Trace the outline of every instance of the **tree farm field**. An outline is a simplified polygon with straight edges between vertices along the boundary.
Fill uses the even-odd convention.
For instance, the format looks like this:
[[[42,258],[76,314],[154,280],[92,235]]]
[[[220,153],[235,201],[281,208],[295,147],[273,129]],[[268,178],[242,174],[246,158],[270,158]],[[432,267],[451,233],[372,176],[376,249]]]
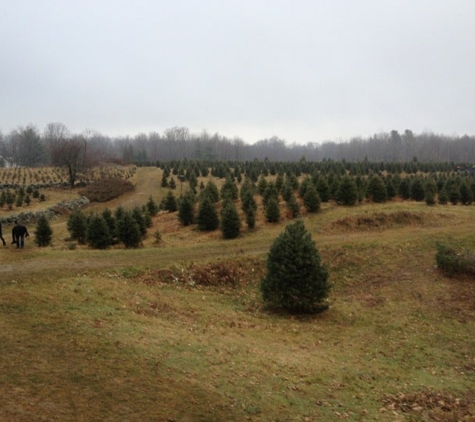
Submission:
[[[219,230],[202,234],[193,226],[181,227],[175,213],[159,212],[141,248],[96,250],[84,246],[70,247],[65,216],[52,218],[53,246],[40,249],[33,244],[33,225],[23,251],[9,245],[9,226],[3,229],[8,244],[0,252],[0,421],[331,421],[336,420],[371,421],[474,421],[475,413],[475,281],[468,277],[448,278],[435,266],[436,242],[448,242],[464,248],[475,248],[474,206],[426,205],[422,202],[392,200],[383,204],[365,203],[347,208],[326,202],[319,213],[301,215],[331,276],[330,309],[314,316],[293,316],[269,312],[262,305],[258,282],[265,272],[265,258],[273,241],[291,220],[284,218],[272,225],[259,216],[253,231],[243,225],[238,239],[222,240]],[[168,190],[160,187],[161,169],[139,166],[131,179],[136,189],[108,203],[92,204],[84,212],[144,204],[151,195],[159,203]],[[154,241],[153,231],[161,232],[161,243]]]

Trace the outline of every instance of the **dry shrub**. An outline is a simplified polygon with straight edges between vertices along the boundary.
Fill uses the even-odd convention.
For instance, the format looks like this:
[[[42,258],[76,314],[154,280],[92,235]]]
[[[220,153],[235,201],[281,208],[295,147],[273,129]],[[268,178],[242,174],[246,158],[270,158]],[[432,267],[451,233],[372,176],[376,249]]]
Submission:
[[[237,260],[232,260],[224,262],[218,262],[199,265],[200,264],[191,264],[187,267],[164,268],[151,270],[142,276],[140,280],[147,284],[166,283],[177,283],[182,285],[191,286],[216,287],[235,288],[256,282],[261,276],[259,269],[262,263],[245,261],[245,263]]]
[[[127,192],[134,190],[135,186],[130,181],[118,178],[104,178],[92,183],[80,190],[80,194],[88,198],[92,202],[106,202],[122,195]]]
[[[461,396],[456,396],[450,393],[442,392],[436,392],[429,389],[422,391],[414,392],[405,394],[401,393],[394,395],[387,395],[384,400],[385,405],[383,410],[392,411],[400,411],[406,413],[414,413],[428,417],[432,420],[443,421],[452,421],[473,420],[464,418],[473,416],[475,412],[475,393],[471,392]]]

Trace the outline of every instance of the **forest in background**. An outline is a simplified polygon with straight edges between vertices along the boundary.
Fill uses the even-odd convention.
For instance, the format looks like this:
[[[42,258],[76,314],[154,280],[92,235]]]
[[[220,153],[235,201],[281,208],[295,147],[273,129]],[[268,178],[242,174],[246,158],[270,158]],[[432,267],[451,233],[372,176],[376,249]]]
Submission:
[[[400,134],[397,130],[375,134],[367,138],[357,137],[345,141],[301,144],[287,142],[275,136],[249,144],[238,138],[228,138],[217,133],[213,135],[205,131],[198,133],[192,133],[185,127],[175,127],[167,129],[163,132],[140,133],[135,136],[112,137],[92,131],[85,131],[80,134],[73,134],[63,123],[49,123],[42,132],[33,125],[21,126],[6,134],[0,133],[0,166],[29,167],[55,165],[54,149],[65,143],[78,145],[81,153],[93,164],[112,162],[125,164],[188,159],[192,160],[225,161],[242,161],[263,160],[289,162],[302,160],[313,161],[329,160],[358,162],[364,161],[389,163],[394,162],[399,163],[412,161],[431,162],[475,163],[475,136],[453,136],[428,132],[416,134],[409,129]]]

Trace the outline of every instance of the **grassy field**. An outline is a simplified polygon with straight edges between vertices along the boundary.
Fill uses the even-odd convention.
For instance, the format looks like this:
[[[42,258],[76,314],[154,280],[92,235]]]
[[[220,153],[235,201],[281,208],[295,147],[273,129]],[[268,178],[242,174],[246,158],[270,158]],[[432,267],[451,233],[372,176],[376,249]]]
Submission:
[[[65,216],[53,220],[54,246],[38,249],[30,237],[24,251],[5,246],[0,252],[0,421],[331,421],[343,419],[357,421],[475,421],[475,281],[469,278],[446,278],[435,266],[436,243],[440,241],[466,248],[475,248],[474,206],[430,206],[413,202],[391,202],[381,205],[367,204],[347,208],[328,203],[319,214],[303,216],[329,271],[332,285],[330,310],[314,317],[293,317],[268,313],[262,306],[258,286],[269,246],[288,221],[272,225],[259,220],[254,231],[243,228],[240,238],[223,242],[219,232],[202,234],[192,227],[180,228],[175,214],[161,213],[154,220],[153,230],[161,231],[163,242],[157,246],[151,234],[138,250],[111,249],[104,251],[68,247]],[[138,168],[133,180],[136,191],[105,205],[94,205],[90,210],[145,203],[150,195],[159,201],[165,193],[160,189],[161,171],[155,168]],[[211,287],[199,283],[214,267],[232,275],[234,283],[223,281]]]

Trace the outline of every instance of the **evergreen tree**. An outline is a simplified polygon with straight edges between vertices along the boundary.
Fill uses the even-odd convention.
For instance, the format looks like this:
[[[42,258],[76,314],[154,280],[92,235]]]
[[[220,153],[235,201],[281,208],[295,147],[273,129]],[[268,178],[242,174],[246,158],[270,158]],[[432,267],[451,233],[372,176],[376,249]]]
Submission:
[[[412,181],[411,188],[411,198],[416,201],[423,201],[425,197],[425,188],[423,180],[421,177],[417,177]]]
[[[38,219],[35,234],[35,241],[38,246],[41,247],[52,245],[51,244],[53,232],[48,220],[43,213]]]
[[[300,205],[296,198],[295,199],[295,194],[294,196],[293,192],[288,201],[286,201],[287,207],[289,210],[292,216],[292,218],[295,218],[299,216],[300,212]]]
[[[336,194],[336,199],[339,204],[346,205],[355,205],[358,197],[357,186],[353,179],[349,175],[345,175],[342,179]]]
[[[318,182],[317,180],[316,188],[322,202],[328,202],[330,199],[330,189],[326,178],[324,177],[319,177]]]
[[[83,244],[86,242],[87,222],[87,218],[85,214],[80,210],[74,210],[70,215],[67,221],[67,228],[70,234],[71,240],[77,240],[79,244]]]
[[[140,246],[142,238],[139,225],[135,219],[130,211],[126,211],[120,219],[116,223],[118,240],[125,245],[126,248],[135,248]]]
[[[86,242],[90,246],[97,249],[105,249],[109,247],[112,243],[112,237],[109,230],[108,226],[104,218],[100,215],[94,214],[89,220],[87,228]]]
[[[246,223],[249,229],[253,229],[255,227],[256,221],[256,212],[252,207],[248,207],[244,210]]]
[[[135,206],[132,211],[132,216],[136,221],[139,227],[140,233],[142,237],[145,237],[147,233],[147,227],[145,219],[142,211],[140,207],[136,206]]]
[[[373,175],[370,179],[367,188],[367,195],[369,199],[373,202],[378,203],[383,203],[387,201],[388,197],[386,186],[382,178],[377,175]]]
[[[187,226],[194,223],[194,205],[195,201],[194,194],[190,191],[188,191],[181,200],[179,207],[178,217],[181,223],[185,226]]]
[[[257,187],[259,195],[263,196],[266,189],[268,185],[267,179],[262,175],[261,176],[259,179],[259,181]]]
[[[109,208],[105,208],[101,214],[104,219],[106,222],[109,229],[110,235],[111,233],[112,238],[116,237],[115,220],[114,216]]]
[[[263,299],[266,305],[277,308],[281,308],[293,313],[314,313],[322,311],[328,308],[327,298],[329,290],[328,273],[325,267],[321,264],[319,254],[315,244],[301,220],[297,220],[293,223],[289,224],[273,243],[270,249],[266,264],[267,274],[261,281],[260,287]]]
[[[290,199],[292,195],[293,197],[293,189],[291,184],[289,180],[287,178],[283,185],[281,190],[282,194],[282,197],[287,203]]]
[[[153,217],[157,215],[159,210],[159,208],[157,204],[153,199],[151,195],[146,203],[146,207],[150,215],[151,216]]]
[[[206,185],[201,194],[200,195],[202,198],[204,195],[208,195],[211,201],[215,203],[219,202],[220,196],[219,191],[215,183],[211,180],[209,180]]]
[[[219,219],[215,204],[211,200],[207,195],[201,201],[199,208],[197,217],[197,221],[198,229],[202,231],[211,231],[216,230],[219,226]]]
[[[470,205],[473,201],[473,197],[474,199],[473,193],[469,185],[466,181],[462,181],[460,184],[459,188],[460,196],[460,201],[462,205]]]
[[[234,201],[238,199],[238,189],[237,187],[231,178],[232,177],[227,177],[225,182],[222,186],[221,188],[220,195],[223,200],[228,198]]]
[[[237,209],[233,201],[227,200],[223,205],[221,213],[221,229],[223,238],[228,239],[232,239],[238,237],[240,232],[241,222]]]
[[[167,188],[169,185],[167,180],[168,176],[165,172],[164,170],[161,181],[161,187],[163,188]]]
[[[306,208],[309,213],[314,213],[319,211],[320,209],[320,205],[321,203],[320,198],[316,189],[311,182],[307,187],[303,198],[305,208]]]
[[[442,205],[446,205],[448,203],[449,199],[447,191],[444,186],[439,192],[438,197],[438,203]]]
[[[170,213],[177,211],[178,207],[176,199],[172,191],[168,191],[167,196],[165,197],[163,205],[163,209],[168,211]]]
[[[411,180],[408,178],[403,178],[399,186],[399,195],[403,198],[401,199],[407,200],[411,198]]]
[[[271,223],[275,223],[279,221],[280,219],[280,213],[278,201],[275,196],[272,196],[268,201],[267,205],[265,209],[266,219],[267,222]]]

